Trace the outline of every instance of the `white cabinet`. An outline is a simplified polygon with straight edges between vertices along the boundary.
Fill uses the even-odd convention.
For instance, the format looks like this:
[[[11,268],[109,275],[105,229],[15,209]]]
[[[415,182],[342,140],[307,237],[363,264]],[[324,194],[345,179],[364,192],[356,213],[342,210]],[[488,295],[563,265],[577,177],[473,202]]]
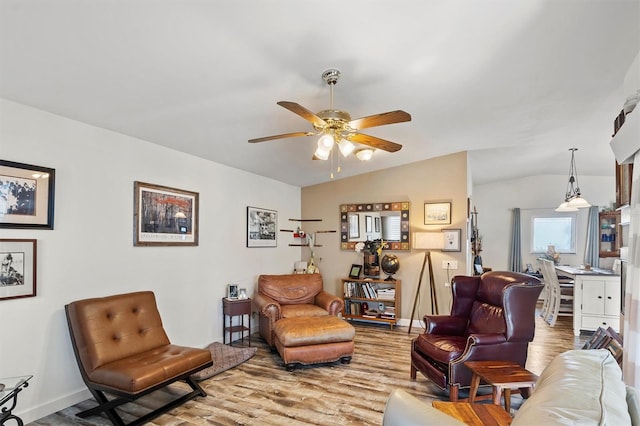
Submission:
[[[580,330],[594,331],[599,327],[607,328],[612,327],[615,331],[620,332],[621,288],[620,276],[576,276],[574,291],[574,334],[579,336]]]
[[[581,330],[594,331],[601,327],[605,328],[612,327],[616,332],[620,332],[621,292],[621,275],[615,275],[613,271],[596,268],[588,270],[561,265],[556,267],[558,274],[568,276],[574,280],[573,332],[575,336],[579,336]]]

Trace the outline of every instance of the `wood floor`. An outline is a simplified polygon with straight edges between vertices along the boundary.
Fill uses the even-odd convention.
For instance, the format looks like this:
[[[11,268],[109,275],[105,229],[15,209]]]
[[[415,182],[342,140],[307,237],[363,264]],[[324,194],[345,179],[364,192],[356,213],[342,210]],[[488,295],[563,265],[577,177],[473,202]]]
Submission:
[[[394,388],[401,388],[426,401],[436,399],[447,400],[448,396],[419,374],[416,383],[409,380],[409,356],[410,340],[422,330],[413,327],[411,336],[407,334],[407,328],[401,327],[391,330],[386,326],[356,323],[356,352],[350,364],[335,364],[301,368],[289,373],[283,368],[279,354],[271,352],[257,335],[252,339],[252,345],[259,347],[256,355],[244,364],[201,382],[208,396],[191,401],[156,419],[152,425],[380,425],[387,397]],[[580,349],[589,336],[574,337],[571,330],[571,317],[561,317],[553,329],[537,318],[535,340],[530,344],[527,368],[538,375],[555,355],[570,349]],[[104,417],[78,418],[73,414],[95,405],[94,400],[88,400],[31,423],[33,425],[110,425]],[[142,414],[166,395],[155,393],[142,402],[124,405],[121,411],[126,422]],[[513,396],[513,407],[519,407],[518,396]]]

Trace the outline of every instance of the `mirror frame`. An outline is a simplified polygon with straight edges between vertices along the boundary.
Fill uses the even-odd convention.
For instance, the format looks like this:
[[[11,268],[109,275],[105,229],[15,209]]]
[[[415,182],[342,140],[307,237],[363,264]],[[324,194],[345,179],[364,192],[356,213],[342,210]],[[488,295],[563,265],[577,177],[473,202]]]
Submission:
[[[355,250],[355,245],[359,242],[349,242],[349,230],[348,213],[361,213],[381,211],[399,211],[401,218],[401,241],[395,242],[388,242],[388,248],[385,250],[410,250],[410,231],[409,218],[410,202],[385,202],[381,203],[347,204],[340,205],[340,250]]]

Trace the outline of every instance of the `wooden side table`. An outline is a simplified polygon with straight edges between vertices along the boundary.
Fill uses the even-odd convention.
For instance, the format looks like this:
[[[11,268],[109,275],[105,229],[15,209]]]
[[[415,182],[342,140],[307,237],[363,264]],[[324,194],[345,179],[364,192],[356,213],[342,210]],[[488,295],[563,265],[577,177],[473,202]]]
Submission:
[[[241,299],[229,299],[225,297],[223,299],[223,344],[226,344],[226,336],[229,332],[229,345],[231,345],[233,337],[233,333],[241,333],[241,342],[244,343],[245,331],[248,331],[248,339],[249,347],[251,344],[251,298]],[[233,316],[241,316],[240,325],[233,325]],[[248,325],[245,327],[245,314],[248,318]],[[227,317],[229,319],[229,323],[227,326]]]
[[[509,361],[468,361],[464,363],[473,373],[469,395],[469,402],[474,403],[476,399],[476,395],[481,379],[490,384],[493,388],[493,404],[500,405],[500,400],[504,390],[505,409],[509,414],[511,403],[511,389],[529,388],[533,389],[535,384],[538,379],[538,376],[521,367],[518,363]]]
[[[442,412],[463,422],[468,425],[479,426],[505,426],[510,425],[512,420],[510,416],[502,407],[488,404],[480,404],[461,402],[433,401],[432,406]]]

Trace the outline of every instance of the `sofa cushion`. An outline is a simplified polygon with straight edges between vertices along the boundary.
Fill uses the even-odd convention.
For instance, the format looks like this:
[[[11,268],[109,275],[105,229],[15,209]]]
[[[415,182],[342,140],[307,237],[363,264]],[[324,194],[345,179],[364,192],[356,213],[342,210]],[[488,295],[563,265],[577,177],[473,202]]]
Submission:
[[[511,425],[530,425],[534,424],[555,425],[582,424],[631,425],[626,399],[627,392],[623,382],[621,370],[610,352],[604,349],[596,350],[574,350],[563,353],[555,357],[542,373],[531,397],[520,407]]]

